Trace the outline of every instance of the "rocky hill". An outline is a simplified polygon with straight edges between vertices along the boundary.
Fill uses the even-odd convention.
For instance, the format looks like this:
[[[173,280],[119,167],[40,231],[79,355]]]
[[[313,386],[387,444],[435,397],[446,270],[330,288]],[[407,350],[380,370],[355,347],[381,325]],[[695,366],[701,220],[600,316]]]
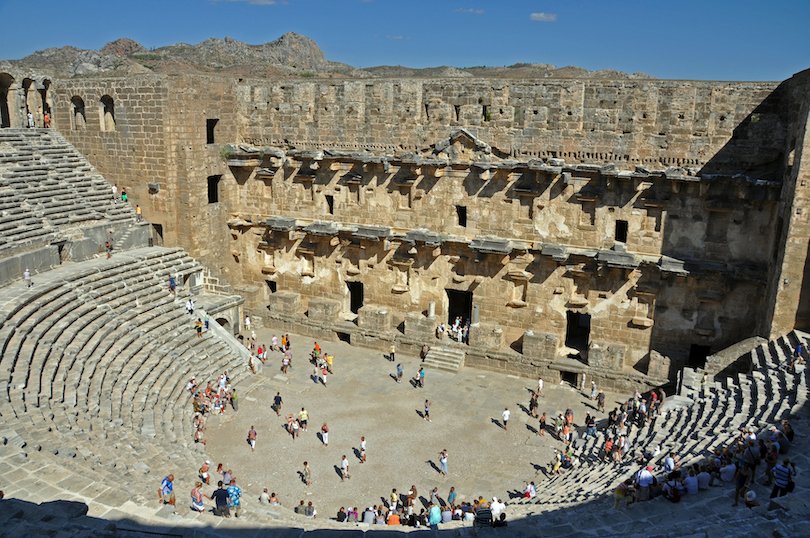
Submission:
[[[412,68],[400,66],[386,66],[359,68],[327,60],[323,52],[313,40],[295,33],[286,33],[276,40],[258,45],[251,45],[229,37],[208,39],[195,45],[181,43],[148,50],[133,39],[123,38],[107,44],[99,50],[86,50],[68,46],[38,51],[20,60],[0,61],[0,70],[4,65],[50,73],[56,77],[71,77],[125,75],[144,73],[221,73],[249,77],[273,76],[347,78],[415,77],[424,78],[486,77],[511,78],[646,78],[643,74],[627,74],[616,71],[590,71],[576,67],[559,68],[548,64],[517,64],[506,67],[476,67],[460,68],[452,67]]]

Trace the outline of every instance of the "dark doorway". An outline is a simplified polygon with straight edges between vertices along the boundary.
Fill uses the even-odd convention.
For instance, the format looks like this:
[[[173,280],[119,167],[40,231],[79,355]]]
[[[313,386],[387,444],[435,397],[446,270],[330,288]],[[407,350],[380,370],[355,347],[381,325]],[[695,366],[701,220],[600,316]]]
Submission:
[[[325,195],[325,199],[327,206],[327,210],[329,215],[334,215],[334,196],[332,195]]]
[[[160,224],[152,223],[152,232],[150,240],[151,246],[163,246],[164,241],[163,238],[163,226]]]
[[[217,323],[229,332],[231,332],[231,329],[230,322],[225,318],[220,317],[215,320]]]
[[[471,319],[473,295],[471,291],[465,291],[446,289],[448,300],[448,318],[447,323],[452,326],[457,318],[461,317],[461,326],[466,325]]]
[[[578,387],[578,382],[577,384],[578,378],[577,373],[573,372],[565,371],[560,371],[562,382],[566,383],[576,388]]]
[[[221,175],[213,175],[207,177],[207,198],[209,204],[218,203],[219,201],[219,184],[222,177]]]
[[[467,227],[467,207],[465,206],[457,205],[456,207],[457,219],[458,225],[462,227]]]
[[[565,345],[581,352],[586,351],[588,347],[591,321],[591,315],[570,311],[566,312],[567,324]]]
[[[207,144],[215,144],[215,129],[218,123],[219,119],[215,118],[206,119],[206,140]]]
[[[267,280],[266,283],[271,294],[273,294],[277,292],[277,281]]]
[[[690,347],[688,360],[686,365],[691,368],[705,368],[706,359],[711,353],[709,346],[705,345],[692,344]]]
[[[0,127],[5,128],[11,127],[11,110],[13,110],[13,106],[9,106],[11,90],[11,86],[14,82],[14,78],[7,73],[0,73]]]
[[[363,306],[364,295],[363,282],[353,281],[346,283],[350,296],[350,311],[355,314],[358,314],[359,309]]]
[[[344,342],[348,344],[351,344],[351,336],[349,333],[341,332],[336,332],[336,335],[339,341]]]
[[[628,221],[624,220],[617,220],[615,227],[615,239],[617,242],[626,243],[628,235]]]

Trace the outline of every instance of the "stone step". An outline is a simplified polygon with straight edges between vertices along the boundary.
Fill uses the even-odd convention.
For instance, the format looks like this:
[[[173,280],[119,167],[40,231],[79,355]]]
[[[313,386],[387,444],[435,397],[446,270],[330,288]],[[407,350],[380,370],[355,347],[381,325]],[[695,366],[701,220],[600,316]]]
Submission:
[[[451,372],[458,372],[463,366],[466,355],[466,352],[460,349],[440,346],[433,346],[429,351],[423,362],[424,366]]]

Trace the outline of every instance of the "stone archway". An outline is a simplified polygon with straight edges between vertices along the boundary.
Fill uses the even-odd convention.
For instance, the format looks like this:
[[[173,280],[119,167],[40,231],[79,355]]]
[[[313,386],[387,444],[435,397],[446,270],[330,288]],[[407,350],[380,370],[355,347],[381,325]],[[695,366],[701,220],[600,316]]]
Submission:
[[[4,128],[13,127],[19,127],[19,118],[17,113],[16,100],[16,86],[14,77],[7,73],[0,73],[0,127]]]
[[[223,317],[219,317],[215,318],[215,320],[218,324],[230,333],[232,334],[232,330],[230,321],[227,319]]]
[[[85,130],[86,126],[86,113],[84,100],[79,96],[73,96],[71,99],[71,130]]]
[[[115,107],[113,98],[107,94],[101,97],[99,104],[99,119],[101,131],[111,132],[116,130],[115,113]]]

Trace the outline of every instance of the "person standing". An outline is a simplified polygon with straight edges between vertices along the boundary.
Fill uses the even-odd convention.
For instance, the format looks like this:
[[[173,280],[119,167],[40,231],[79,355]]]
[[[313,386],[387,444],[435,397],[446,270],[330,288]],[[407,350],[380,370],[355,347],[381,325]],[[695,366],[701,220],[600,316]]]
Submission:
[[[283,403],[283,399],[280,395],[280,391],[279,393],[278,391],[273,400],[273,404],[272,404],[271,408],[276,412],[277,416],[280,416],[280,411],[282,407]]]
[[[350,479],[349,469],[349,465],[348,460],[346,455],[344,454],[342,458],[340,466],[341,472],[341,480]]]
[[[310,466],[308,465],[308,461],[304,461],[303,464],[302,478],[306,486],[310,487],[312,483],[312,474]]]
[[[508,430],[508,423],[510,416],[510,411],[506,408],[505,408],[502,414],[503,429],[506,431]]]
[[[226,517],[226,518],[230,517],[228,490],[223,488],[223,482],[221,479],[218,483],[218,487],[212,494],[210,498],[216,503],[213,511],[214,516]]]
[[[308,425],[308,413],[304,407],[302,407],[298,415],[298,420],[303,431],[307,431]]]
[[[257,438],[257,433],[253,425],[252,424],[248,432],[247,437],[248,444],[250,445],[252,451],[255,451],[256,440]]]
[[[142,223],[142,209],[137,203],[136,205],[135,212],[136,218],[136,222],[140,223],[141,221]]]
[[[50,128],[51,126],[51,119],[50,114],[46,111],[44,114],[43,118],[43,122],[44,128]]]
[[[231,478],[229,487],[227,488],[228,500],[228,506],[229,510],[233,510],[235,516],[239,518],[241,506],[241,495],[242,491],[236,484],[236,478]]]
[[[199,470],[199,476],[201,481],[208,485],[210,484],[210,460],[205,460],[203,464]]]
[[[201,481],[197,481],[194,487],[191,492],[191,505],[193,510],[201,513],[205,511],[204,496],[201,490],[203,484]]]
[[[395,342],[392,342],[389,352],[389,359],[391,362],[395,362],[396,345]]]
[[[544,381],[542,378],[538,378],[538,391],[537,391],[539,396],[543,396]]]
[[[424,405],[424,410],[423,417],[425,421],[431,422],[430,413],[430,401],[426,398]]]
[[[360,441],[360,463],[365,463],[366,461],[366,440],[364,436],[361,436]]]
[[[400,384],[404,373],[404,369],[401,363],[398,363],[396,367],[396,382]]]
[[[251,328],[251,321],[249,315],[245,315],[244,320],[245,333],[246,332],[250,332]]]
[[[27,288],[33,287],[33,283],[31,278],[31,274],[29,268],[26,267],[24,271],[23,276],[24,284],[25,284]]]
[[[322,442],[324,446],[328,446],[328,442],[329,430],[328,424],[326,422],[322,424],[321,431],[321,436]]]
[[[547,419],[546,414],[544,411],[539,419],[538,428],[537,434],[540,436],[544,436],[545,434]]]
[[[33,114],[29,111],[26,116],[27,120],[27,127],[29,128],[33,128],[35,127]]]
[[[445,476],[448,474],[448,453],[447,449],[443,449],[439,454],[439,463],[440,473]]]
[[[159,498],[162,504],[168,504],[172,506],[176,505],[175,495],[173,491],[174,474],[169,474],[162,480],[160,489],[159,490]]]
[[[122,202],[127,203],[128,201],[128,195],[125,188],[122,188],[121,197]]]
[[[419,371],[418,372],[418,384],[420,388],[424,388],[425,376],[426,373],[424,367],[420,367]]]

